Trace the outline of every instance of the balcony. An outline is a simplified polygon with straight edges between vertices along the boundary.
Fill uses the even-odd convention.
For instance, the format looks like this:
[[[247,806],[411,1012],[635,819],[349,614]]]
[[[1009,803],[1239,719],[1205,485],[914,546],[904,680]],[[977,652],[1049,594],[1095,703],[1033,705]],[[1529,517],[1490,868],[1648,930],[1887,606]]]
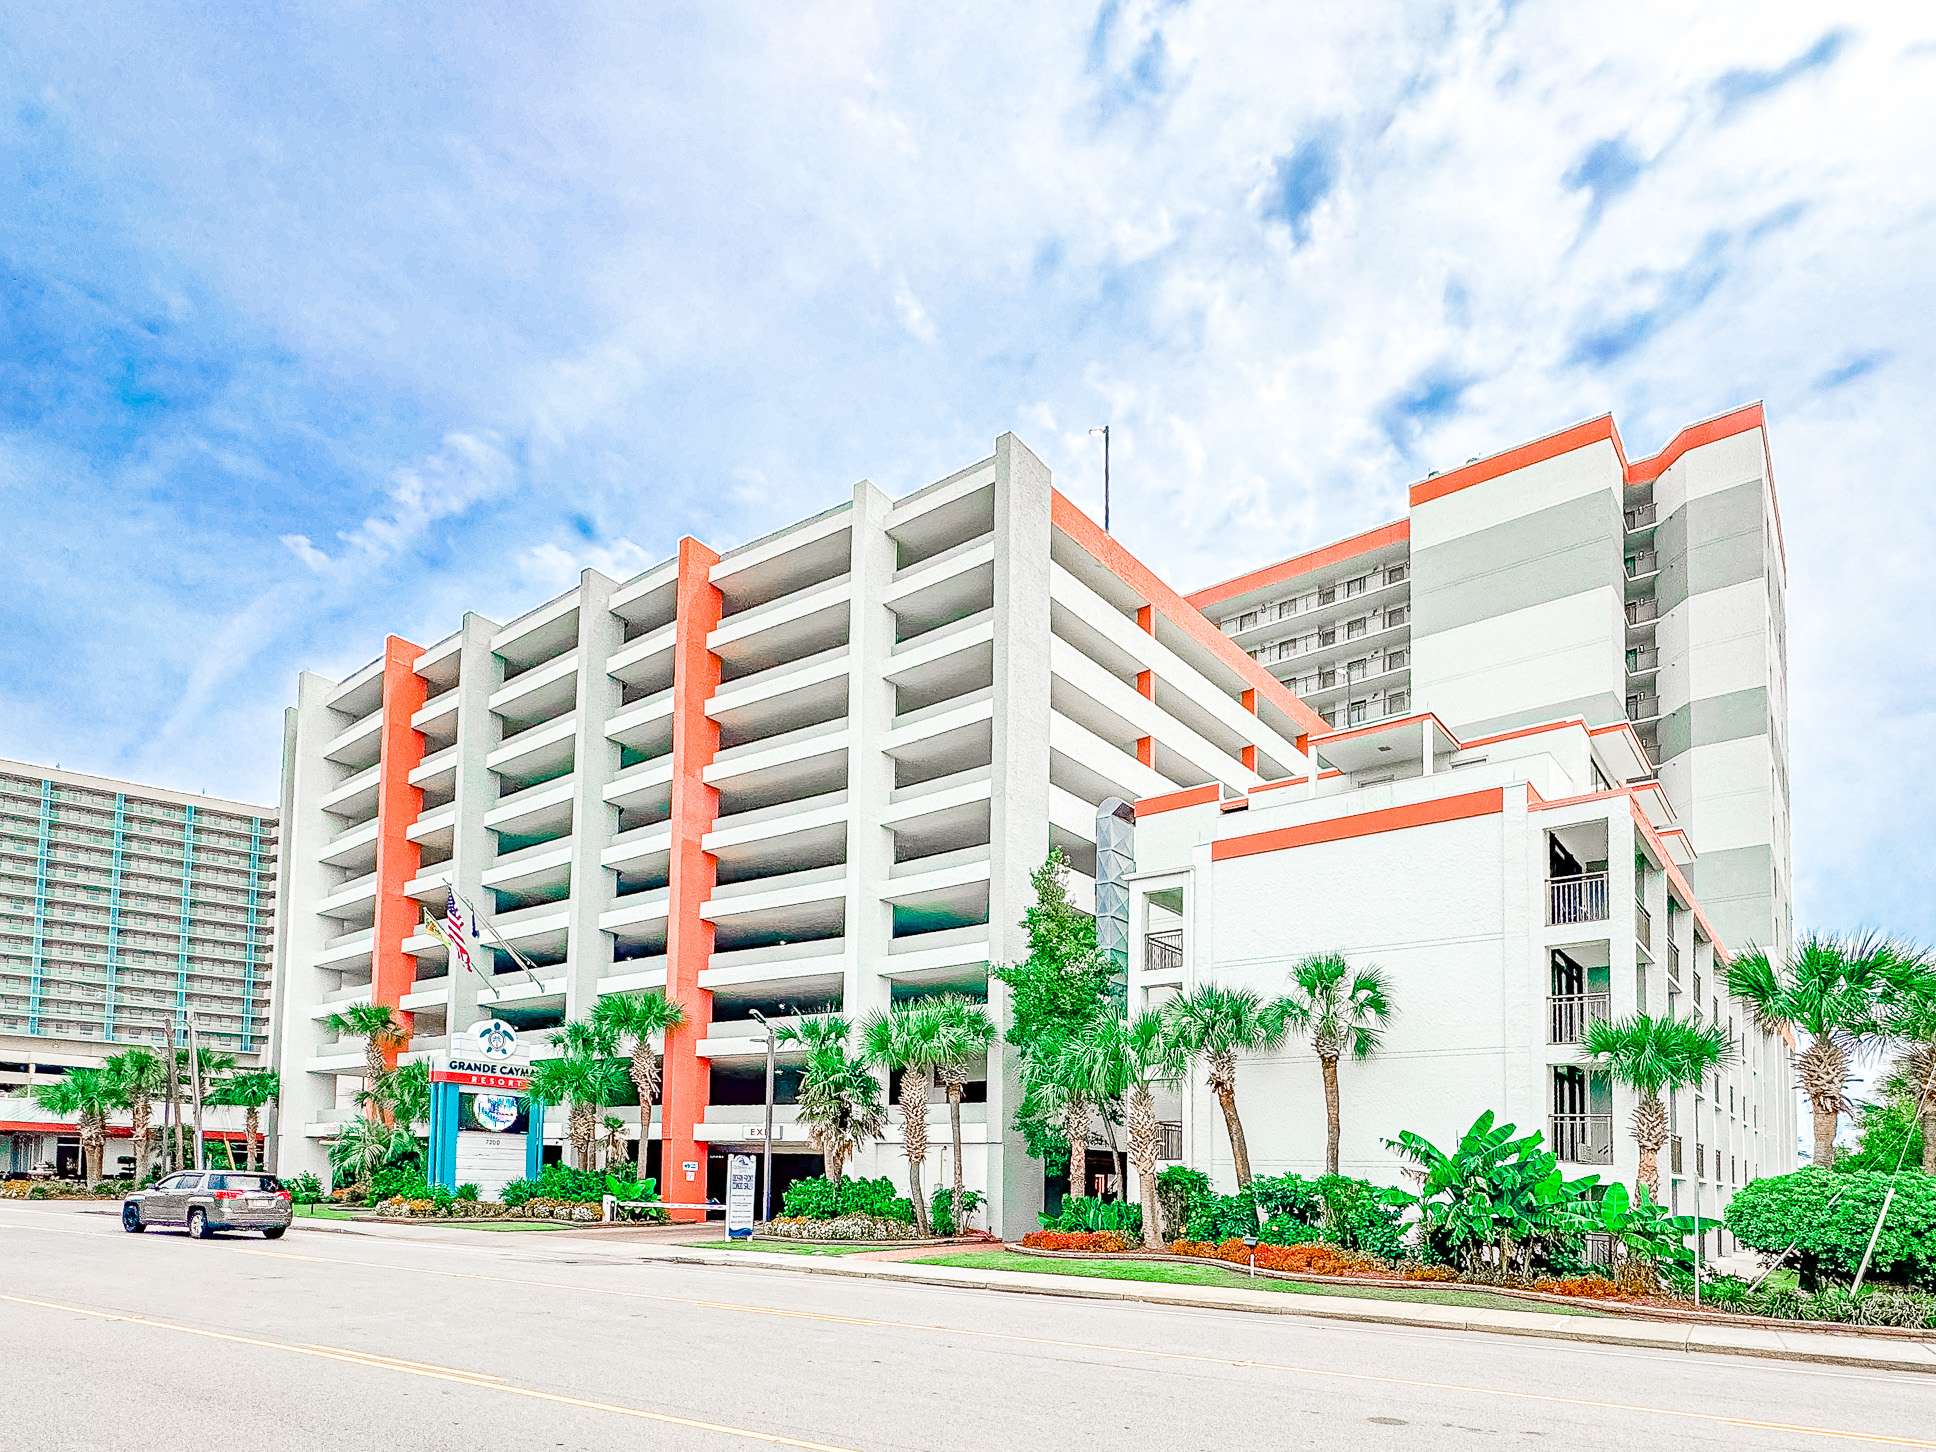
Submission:
[[[1636,580],[1659,572],[1659,559],[1656,551],[1646,550],[1636,552],[1625,557],[1625,568],[1629,580]]]
[[[1649,646],[1632,648],[1626,650],[1626,671],[1630,674],[1638,674],[1656,671],[1660,665],[1658,648]]]
[[[1612,1116],[1608,1114],[1555,1114],[1549,1118],[1549,1138],[1555,1154],[1563,1162],[1586,1165],[1607,1166],[1613,1164]]]
[[[1181,1122],[1165,1121],[1158,1124],[1157,1157],[1159,1163],[1180,1163],[1183,1159],[1183,1139]]]
[[[1670,1173],[1677,1175],[1684,1173],[1683,1166],[1683,1141],[1680,1135],[1676,1134],[1670,1137],[1669,1149]]]
[[[1549,926],[1565,926],[1609,921],[1608,875],[1603,871],[1552,879],[1548,883],[1547,922]]]
[[[1667,968],[1669,981],[1677,987],[1681,981],[1681,956],[1678,944],[1670,939],[1668,945]]]
[[[1651,952],[1653,946],[1651,918],[1651,914],[1644,904],[1635,901],[1635,930],[1637,940],[1641,947]]]
[[[1649,624],[1657,620],[1659,613],[1659,603],[1657,599],[1643,599],[1628,602],[1626,606],[1626,619],[1630,627]]]
[[[1659,697],[1654,694],[1631,694],[1626,699],[1626,712],[1629,720],[1635,724],[1657,720],[1661,714]]]
[[[1656,505],[1650,502],[1629,508],[1624,511],[1625,529],[1630,532],[1651,527],[1656,523]]]
[[[1145,972],[1151,975],[1168,977],[1180,975],[1183,969],[1182,929],[1145,933]]]
[[[1599,993],[1549,995],[1549,1045],[1577,1045],[1583,1042],[1588,1026],[1594,1022],[1606,1020],[1610,1012],[1610,995]]]

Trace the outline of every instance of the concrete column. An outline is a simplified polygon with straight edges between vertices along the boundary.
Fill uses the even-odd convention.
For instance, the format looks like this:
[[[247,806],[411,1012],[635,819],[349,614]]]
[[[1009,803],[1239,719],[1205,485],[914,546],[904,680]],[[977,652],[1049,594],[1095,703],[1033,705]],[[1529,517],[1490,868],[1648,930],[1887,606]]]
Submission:
[[[574,751],[574,790],[569,943],[566,970],[566,1018],[587,1016],[597,1001],[599,979],[610,972],[613,959],[612,940],[599,926],[600,915],[612,905],[613,877],[602,865],[601,855],[615,834],[617,812],[601,795],[618,770],[619,747],[606,736],[606,728],[621,699],[621,685],[607,673],[606,662],[623,643],[624,625],[608,607],[615,583],[594,570],[585,570],[579,587],[578,686]]]
[[[1029,951],[1020,919],[1033,898],[1030,877],[1048,852],[1051,473],[1012,433],[997,439],[994,514],[994,631],[989,934],[991,962],[1019,962]],[[1022,1091],[1013,1052],[1004,1046],[999,1073],[990,1072],[987,1103],[989,1225],[999,1233],[1017,1236],[1034,1227],[1042,1202],[1042,1172],[1010,1125]],[[991,979],[990,1010],[1000,1031],[1006,1033],[1009,1017],[1006,989]]]
[[[325,934],[312,905],[327,892],[325,871],[316,858],[329,836],[329,821],[318,805],[328,789],[329,773],[321,751],[333,733],[326,701],[335,684],[306,671],[297,682],[297,704],[285,711],[281,836],[276,898],[275,1011],[271,1061],[283,1070],[282,1090],[276,1113],[274,1166],[280,1174],[325,1173],[327,1161],[323,1146],[303,1133],[314,1118],[335,1104],[335,1078],[307,1073],[304,1065],[316,1052],[323,1034],[310,1013],[336,979],[312,966]]]
[[[502,663],[490,647],[495,625],[475,612],[464,614],[459,650],[458,725],[454,797],[453,853],[450,865],[455,892],[484,912],[491,910],[480,879],[494,856],[494,835],[483,826],[483,818],[495,803],[495,776],[484,763],[499,737],[488,699],[502,683]],[[482,1016],[479,979],[453,964],[450,971],[447,1023],[450,1032],[460,1032]],[[474,959],[479,974],[488,976],[492,953],[479,950]]]
[[[843,1012],[856,1027],[871,1011],[888,1006],[892,981],[883,973],[892,933],[892,905],[880,896],[891,874],[894,834],[881,824],[894,787],[894,761],[881,749],[894,715],[894,691],[884,674],[894,640],[895,618],[882,601],[897,564],[895,545],[885,528],[891,500],[873,484],[863,481],[855,486],[852,513],[849,707],[848,825],[844,951]]]

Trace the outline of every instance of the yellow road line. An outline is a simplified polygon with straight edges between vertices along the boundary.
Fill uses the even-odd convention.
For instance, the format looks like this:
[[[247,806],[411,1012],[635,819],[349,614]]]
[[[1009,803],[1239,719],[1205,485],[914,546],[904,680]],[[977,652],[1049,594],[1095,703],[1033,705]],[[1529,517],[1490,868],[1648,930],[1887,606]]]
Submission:
[[[296,1252],[252,1248],[243,1253],[288,1259],[563,1290],[578,1294],[598,1294],[746,1314],[818,1321],[896,1331],[917,1331],[1070,1350],[1242,1368],[1435,1392],[1447,1392],[1646,1415],[1725,1426],[1913,1448],[1936,1449],[1936,1440],[1766,1421],[1715,1413],[1548,1393],[1418,1379],[1175,1350],[1030,1335],[1024,1333],[898,1321],[670,1295],[608,1287],[332,1257],[309,1256]]]
[[[0,1293],[0,1301],[106,1321],[128,1324],[282,1352],[363,1365],[407,1375],[452,1382],[478,1389],[539,1401],[811,1452],[856,1452],[850,1448],[613,1403],[575,1397],[511,1383],[494,1376],[324,1346],[279,1341],[134,1314],[80,1306]]]

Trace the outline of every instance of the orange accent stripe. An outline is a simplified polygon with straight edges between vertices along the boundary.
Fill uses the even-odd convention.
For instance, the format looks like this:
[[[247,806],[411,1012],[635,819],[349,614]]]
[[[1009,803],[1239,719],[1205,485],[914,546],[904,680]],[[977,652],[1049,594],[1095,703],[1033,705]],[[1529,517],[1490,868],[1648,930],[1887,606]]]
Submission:
[[[1599,442],[1612,442],[1625,476],[1626,460],[1610,413],[1414,484],[1409,491],[1409,502],[1414,507]]]
[[[706,1199],[706,1152],[695,1136],[710,1101],[710,1063],[695,1052],[711,1021],[711,993],[698,985],[699,974],[710,965],[715,928],[700,912],[716,886],[717,862],[700,844],[717,816],[718,791],[704,782],[703,773],[718,748],[719,728],[704,709],[720,683],[720,661],[707,647],[707,638],[720,622],[723,596],[708,576],[719,555],[689,536],[678,543],[672,732],[671,849],[668,886],[667,995],[685,1011],[685,1022],[666,1034],[662,1084],[660,1185],[666,1201],[696,1204]],[[699,1163],[695,1179],[687,1181],[681,1167],[688,1159]],[[676,1219],[704,1218],[696,1211],[672,1211]]]
[[[1626,482],[1631,485],[1652,482],[1689,451],[1750,430],[1763,427],[1765,422],[1763,404],[1755,402],[1708,420],[1683,428],[1658,454],[1633,462],[1626,470]]]
[[[1165,812],[1217,802],[1222,794],[1219,784],[1212,783],[1141,799],[1135,805],[1135,815],[1138,820]]]
[[[1217,629],[1211,622],[1058,491],[1051,490],[1051,523],[1143,598],[1146,604],[1224,663],[1305,731],[1328,731],[1328,723]]]
[[[1461,749],[1469,749],[1534,735],[1542,734],[1576,725],[1583,729],[1587,729],[1584,716],[1574,716],[1505,731],[1461,742]]]
[[[410,726],[410,717],[426,703],[427,684],[412,668],[424,648],[393,635],[386,637],[382,670],[380,756],[377,804],[376,880],[373,923],[372,1002],[396,1008],[407,1023],[414,1017],[400,1012],[401,999],[414,985],[417,963],[401,946],[423,916],[420,905],[405,894],[405,886],[420,870],[421,848],[405,834],[421,813],[423,793],[407,779],[425,756],[423,735]],[[385,1051],[385,1060],[393,1067],[399,1050],[394,1045]]]
[[[1267,791],[1308,784],[1310,779],[1308,774],[1266,782],[1248,789],[1249,794],[1253,795]],[[1319,772],[1319,780],[1333,779],[1345,775],[1340,769],[1328,768]]]
[[[1192,606],[1202,610],[1238,595],[1283,584],[1304,574],[1409,540],[1409,519],[1400,519],[1217,584],[1207,586],[1185,597]]]
[[[1138,738],[1135,751],[1136,758],[1140,764],[1146,767],[1154,768],[1154,753],[1155,743],[1153,737],[1144,736]]]
[[[1213,862],[1496,814],[1503,811],[1504,789],[1496,787],[1464,794],[1215,841],[1210,845]]]

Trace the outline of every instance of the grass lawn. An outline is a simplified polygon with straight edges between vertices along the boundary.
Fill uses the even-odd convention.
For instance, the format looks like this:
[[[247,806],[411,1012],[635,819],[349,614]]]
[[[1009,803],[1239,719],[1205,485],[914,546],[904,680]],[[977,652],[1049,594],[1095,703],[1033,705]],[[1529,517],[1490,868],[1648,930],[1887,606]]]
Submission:
[[[292,1207],[293,1215],[298,1218],[311,1218],[327,1220],[347,1220],[358,1218],[338,1206],[319,1204],[297,1204]]]
[[[696,1248],[712,1250],[738,1250],[772,1252],[812,1256],[846,1256],[877,1249],[892,1248],[891,1244],[851,1246],[771,1239],[717,1240],[679,1243],[685,1248]]]
[[[1530,1303],[1484,1291],[1442,1288],[1428,1285],[1403,1288],[1257,1278],[1219,1264],[1186,1265],[1174,1263],[1093,1259],[1065,1260],[1025,1255],[1010,1251],[966,1251],[919,1258],[912,1263],[974,1269],[1077,1276],[1189,1286],[1248,1289],[1306,1295],[1407,1302],[1458,1307],[1547,1312],[1566,1315],[1598,1316],[1606,1314],[1588,1308]]]

